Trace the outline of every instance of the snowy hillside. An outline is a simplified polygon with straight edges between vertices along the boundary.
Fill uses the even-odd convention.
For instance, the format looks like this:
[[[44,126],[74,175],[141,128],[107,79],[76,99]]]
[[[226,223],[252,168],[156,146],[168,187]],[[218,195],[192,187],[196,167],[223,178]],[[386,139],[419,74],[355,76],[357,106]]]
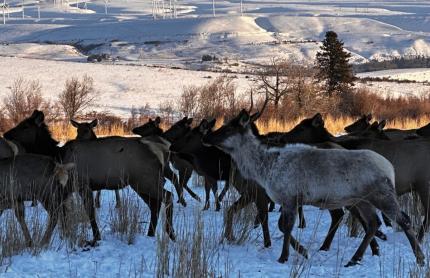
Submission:
[[[0,42],[10,44],[1,48],[0,55],[20,55],[27,52],[27,56],[47,58],[46,52],[52,48],[53,58],[74,59],[81,56],[66,47],[62,48],[51,44],[77,45],[87,55],[91,53],[108,53],[123,62],[131,62],[146,64],[163,64],[199,68],[202,55],[209,54],[228,59],[230,64],[255,63],[261,62],[275,56],[283,56],[298,61],[310,61],[319,47],[316,42],[322,39],[326,31],[333,30],[344,40],[346,48],[354,54],[354,61],[363,62],[369,59],[386,59],[394,56],[407,55],[430,55],[430,7],[428,1],[321,1],[244,1],[242,7],[243,17],[240,11],[240,3],[235,1],[215,2],[216,16],[212,15],[212,2],[205,2],[189,0],[178,2],[157,1],[156,20],[152,17],[152,6],[150,1],[130,0],[118,0],[108,1],[106,14],[103,0],[84,2],[80,0],[55,4],[50,1],[40,2],[41,20],[38,16],[36,5],[31,3],[25,5],[25,19],[20,12],[11,13],[5,25],[0,25]],[[9,4],[13,7],[21,8],[21,1],[11,0]],[[45,44],[37,52],[32,44],[22,43],[36,43]],[[12,44],[24,44],[18,46]]]

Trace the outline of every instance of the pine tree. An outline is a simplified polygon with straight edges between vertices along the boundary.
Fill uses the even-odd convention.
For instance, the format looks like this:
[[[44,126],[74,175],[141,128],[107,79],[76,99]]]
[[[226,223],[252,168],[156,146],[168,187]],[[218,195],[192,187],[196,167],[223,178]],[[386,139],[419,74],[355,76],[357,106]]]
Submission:
[[[334,93],[340,93],[354,85],[353,81],[355,77],[354,76],[351,65],[348,62],[351,54],[345,51],[343,47],[343,42],[339,40],[337,34],[332,31],[327,31],[325,37],[322,43],[321,50],[316,54],[318,72],[317,77],[319,81],[325,81],[326,90],[330,97]]]

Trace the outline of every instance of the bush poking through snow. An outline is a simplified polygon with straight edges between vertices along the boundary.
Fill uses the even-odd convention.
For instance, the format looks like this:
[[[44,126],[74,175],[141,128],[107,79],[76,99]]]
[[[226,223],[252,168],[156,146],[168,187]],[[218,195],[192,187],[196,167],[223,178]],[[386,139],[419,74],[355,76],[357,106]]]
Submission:
[[[164,277],[168,276],[175,277],[228,277],[230,267],[227,259],[226,265],[219,266],[220,246],[220,238],[217,227],[211,226],[211,222],[205,222],[201,211],[197,209],[190,215],[183,214],[178,216],[177,229],[177,239],[175,243],[169,242],[167,235],[163,232],[158,235],[157,242],[157,277]]]
[[[109,213],[109,223],[111,232],[122,240],[128,244],[133,244],[137,235],[143,232],[143,228],[142,223],[142,216],[144,214],[139,202],[140,200],[136,197],[129,194],[123,194],[121,201],[121,206],[116,209],[114,204],[110,204]],[[145,219],[149,219],[148,215]]]

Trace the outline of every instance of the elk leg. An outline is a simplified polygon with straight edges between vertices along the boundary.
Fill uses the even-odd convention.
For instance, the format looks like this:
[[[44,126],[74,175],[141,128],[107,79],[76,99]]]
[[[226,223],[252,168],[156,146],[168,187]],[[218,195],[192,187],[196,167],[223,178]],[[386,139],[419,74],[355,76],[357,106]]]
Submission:
[[[297,201],[294,199],[288,202],[287,202],[282,205],[282,212],[280,217],[278,221],[278,226],[280,230],[284,233],[284,237],[282,251],[280,258],[278,260],[279,263],[284,263],[288,261],[289,253],[289,248],[291,237],[291,232],[293,228],[297,215]]]
[[[52,209],[52,204],[44,203],[43,205],[49,216],[49,222],[43,237],[41,241],[41,245],[46,247],[49,243],[58,220],[58,209],[64,209],[61,207],[65,206],[64,203],[60,205],[56,208]]]
[[[352,216],[360,222],[365,232],[367,232],[368,228],[368,224],[361,216],[357,208],[353,206],[347,208],[350,210]],[[379,246],[375,238],[371,238],[373,239],[370,242],[370,247],[373,255],[379,256],[380,254],[379,250]],[[381,222],[376,212],[373,213],[368,216],[373,218],[376,224],[377,229],[381,226]],[[378,230],[376,230],[375,234],[375,236],[377,231],[378,233]],[[379,233],[383,234],[380,230]]]
[[[164,168],[164,177],[171,181],[173,184],[177,193],[178,197],[178,203],[179,203],[186,208],[187,204],[183,196],[183,188],[179,182],[178,178],[177,177],[170,168],[171,167],[167,164]]]
[[[20,225],[23,232],[24,237],[26,242],[27,247],[31,247],[33,244],[29,230],[27,225],[25,221],[25,210],[24,203],[19,201],[15,203],[15,207],[14,209],[16,217]]]
[[[150,208],[151,216],[150,223],[148,231],[147,236],[152,237],[156,236],[155,235],[156,228],[158,221],[158,217],[161,206],[161,200],[151,198],[147,195],[146,194],[142,194],[139,192],[140,197],[141,197],[148,206]]]
[[[100,202],[101,189],[100,191],[99,189],[96,193],[95,202],[94,200],[95,206],[96,208],[100,208],[101,207]]]
[[[165,204],[166,213],[165,226],[165,230],[169,236],[172,241],[175,241],[175,235],[173,227],[173,206],[172,193],[168,191],[164,190],[163,199],[163,200]]]
[[[330,227],[322,246],[321,246],[319,250],[325,251],[329,251],[332,242],[337,230],[338,229],[343,217],[344,213],[343,209],[336,209],[334,210],[329,210],[329,211],[331,218],[331,222]]]
[[[244,195],[242,195],[237,201],[228,208],[226,218],[225,230],[224,234],[225,238],[229,241],[234,241],[235,239],[233,233],[233,227],[232,229],[233,223],[233,218],[235,213],[236,213],[250,203],[250,200]]]
[[[179,183],[190,195],[193,198],[199,202],[201,202],[201,200],[199,196],[188,187],[188,182],[191,177],[193,171],[186,168],[184,169],[179,169]]]
[[[375,200],[373,203],[376,207],[386,214],[390,219],[394,220],[402,228],[408,239],[410,243],[412,249],[415,255],[416,259],[418,265],[423,266],[425,263],[425,257],[421,249],[419,242],[415,236],[412,228],[411,221],[408,215],[400,210],[400,207],[397,201],[396,197],[393,192],[393,196],[390,198],[384,198],[383,202]]]
[[[419,197],[424,209],[424,213],[425,213],[423,222],[421,226],[418,235],[418,239],[421,243],[423,239],[426,231],[428,230],[429,222],[430,206],[429,201],[430,203],[430,194],[428,186],[418,186],[419,190],[418,191]]]
[[[376,212],[374,208],[370,203],[361,202],[356,205],[356,207],[359,212],[362,219],[367,223],[367,227],[365,235],[362,241],[357,250],[349,262],[344,266],[347,267],[357,265],[361,260],[365,251],[374,237],[375,233],[377,229],[377,223],[373,215]]]
[[[116,204],[115,208],[120,208],[121,206],[121,200],[118,188],[116,191],[115,189]]]
[[[266,198],[262,198],[262,196],[257,196],[256,204],[258,211],[258,216],[257,216],[261,224],[263,233],[264,245],[267,248],[271,246],[271,242],[269,229],[268,218],[268,203]]]
[[[219,211],[221,207],[220,200],[218,194],[218,184],[216,180],[211,187],[211,189],[213,193],[215,201],[216,211]]]
[[[218,198],[220,202],[222,201],[225,195],[229,189],[230,184],[228,180],[227,182],[226,180],[225,185]]]
[[[192,198],[199,202],[201,202],[201,200],[199,196],[186,185],[185,184],[184,188],[190,195]]]
[[[90,245],[94,246],[96,242],[97,241],[101,240],[101,237],[99,229],[96,220],[96,216],[93,197],[93,194],[89,186],[84,186],[79,192],[83,201],[85,209],[91,225],[93,236],[93,240],[94,241],[90,242]]]
[[[204,210],[205,210],[209,209],[210,205],[210,200],[209,202],[210,196],[211,184],[209,180],[206,177],[204,182],[205,192],[205,205],[203,209]]]
[[[303,211],[303,207],[301,206],[298,207],[299,223],[298,228],[306,228],[306,224]]]
[[[270,199],[269,206],[269,212],[273,212],[275,208],[275,203],[271,200]]]
[[[385,226],[390,227],[392,227],[392,224],[390,219],[383,213],[382,212],[382,216]]]

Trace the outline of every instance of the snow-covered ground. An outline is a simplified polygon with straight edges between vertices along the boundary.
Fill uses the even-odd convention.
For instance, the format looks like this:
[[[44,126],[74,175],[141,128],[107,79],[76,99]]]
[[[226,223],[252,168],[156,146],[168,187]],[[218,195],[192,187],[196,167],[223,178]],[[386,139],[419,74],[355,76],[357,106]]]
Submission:
[[[157,19],[152,18],[152,1],[130,0],[116,0],[108,1],[108,14],[105,14],[105,2],[101,0],[87,1],[57,1],[57,5],[47,0],[40,1],[41,18],[38,20],[37,5],[29,0],[24,0],[25,10],[24,19],[21,12],[11,13],[5,25],[0,25],[0,42],[7,44],[1,48],[0,55],[22,55],[46,58],[46,50],[52,48],[54,59],[77,59],[82,57],[65,46],[61,48],[52,44],[77,45],[87,54],[96,53],[107,53],[123,62],[132,62],[142,64],[158,64],[197,68],[202,67],[201,60],[203,54],[215,55],[225,61],[224,65],[212,65],[213,68],[230,68],[237,71],[244,65],[263,62],[272,57],[284,57],[297,61],[308,62],[312,60],[326,31],[334,29],[344,41],[346,48],[353,53],[355,62],[362,62],[371,59],[386,59],[394,56],[407,55],[430,55],[430,6],[428,1],[344,1],[338,0],[296,1],[290,0],[260,1],[252,0],[243,2],[242,9],[239,1],[215,1],[216,17],[212,16],[212,1],[187,0],[178,2],[156,1],[159,5]],[[22,0],[8,0],[11,7],[21,7]],[[32,43],[45,44],[38,51]],[[176,9],[176,18],[172,13]]]
[[[430,69],[420,68],[413,69],[408,69],[386,70],[369,72],[357,74],[358,77],[368,77],[385,78],[389,78],[395,80],[405,80],[430,83]]]
[[[4,57],[0,59],[0,69],[8,69],[0,71],[0,100],[10,92],[10,88],[16,78],[20,77],[31,80],[38,80],[42,88],[42,93],[45,98],[56,101],[58,95],[62,92],[66,80],[75,77],[81,78],[85,74],[93,78],[95,87],[100,92],[95,109],[101,111],[107,111],[123,117],[129,117],[131,108],[139,108],[148,104],[153,108],[158,108],[161,103],[168,101],[175,103],[182,92],[184,86],[194,85],[196,86],[204,84],[220,75],[219,73],[178,69],[158,68],[143,66],[82,63],[67,61],[49,61],[45,60]],[[240,90],[247,90],[252,82],[248,81],[245,75],[235,74],[230,76],[236,76],[235,82]]]
[[[175,226],[178,236],[176,243],[168,243],[172,261],[174,251],[184,239],[194,235],[197,229],[196,220],[200,213],[204,224],[204,236],[208,246],[212,246],[209,251],[211,266],[218,273],[217,277],[225,277],[226,268],[230,277],[280,277],[291,276],[295,273],[309,277],[403,277],[417,270],[415,259],[405,235],[390,228],[382,228],[389,238],[386,242],[378,240],[381,250],[381,257],[375,257],[367,250],[361,265],[350,268],[343,267],[352,256],[362,239],[347,237],[346,225],[340,228],[333,242],[331,250],[327,252],[318,250],[329,227],[330,219],[328,212],[311,207],[305,207],[304,211],[307,222],[307,229],[294,229],[293,233],[309,251],[310,259],[306,260],[291,249],[290,260],[283,265],[277,262],[282,246],[282,235],[277,227],[279,212],[270,213],[270,230],[272,241],[272,248],[264,248],[263,244],[261,228],[253,229],[248,239],[242,244],[221,243],[223,227],[223,212],[215,212],[213,207],[208,211],[201,212],[202,204],[187,198],[188,206],[185,208],[174,204]],[[50,249],[36,256],[26,253],[12,257],[10,264],[0,267],[2,277],[155,277],[157,267],[157,238],[145,237],[149,214],[148,208],[139,200],[142,209],[141,218],[145,231],[138,235],[134,243],[129,245],[110,231],[111,214],[114,210],[115,198],[113,192],[102,191],[102,208],[98,210],[98,222],[102,230],[102,240],[98,246],[88,251],[67,248],[65,243],[60,241],[57,234]],[[138,200],[137,195],[128,188],[120,193],[127,194],[128,198]],[[204,193],[202,187],[192,187],[202,198]],[[2,224],[11,212],[7,212],[0,219]],[[428,254],[430,250],[426,240],[424,253]],[[30,218],[34,208],[28,208]],[[158,235],[161,232],[159,224]]]

